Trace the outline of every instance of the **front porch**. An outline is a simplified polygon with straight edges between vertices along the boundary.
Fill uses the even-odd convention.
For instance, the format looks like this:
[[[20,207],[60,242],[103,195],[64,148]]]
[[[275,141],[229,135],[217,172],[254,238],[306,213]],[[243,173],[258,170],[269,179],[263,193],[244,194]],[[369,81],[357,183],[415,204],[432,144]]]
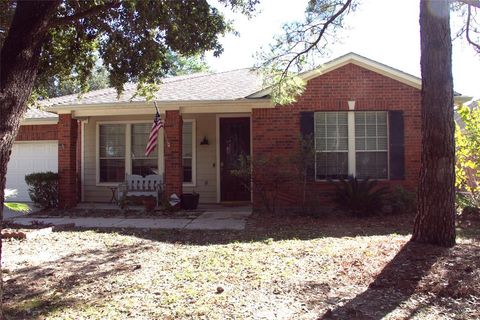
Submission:
[[[181,112],[181,110],[161,110],[161,116],[165,126],[160,130],[157,147],[151,155],[145,157],[144,152],[154,115],[153,107],[149,114],[135,114],[134,110],[128,111],[133,114],[103,115],[93,112],[90,116],[83,110],[66,114],[59,113],[59,208],[71,208],[84,203],[97,203],[101,206],[109,207],[116,187],[125,180],[126,175],[136,174],[144,176],[151,174],[161,175],[163,182],[164,197],[194,192],[200,194],[200,205],[237,201],[251,203],[251,193],[230,175],[231,171],[240,154],[250,155],[252,146],[251,139],[251,112],[204,112]],[[190,107],[189,111],[199,111]]]

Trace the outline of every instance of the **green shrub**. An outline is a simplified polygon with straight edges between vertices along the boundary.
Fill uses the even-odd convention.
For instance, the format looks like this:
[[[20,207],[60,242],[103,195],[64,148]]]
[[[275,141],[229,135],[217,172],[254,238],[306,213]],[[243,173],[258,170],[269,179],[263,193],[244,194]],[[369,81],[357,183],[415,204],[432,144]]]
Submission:
[[[336,188],[335,197],[335,201],[338,207],[349,212],[358,217],[367,216],[380,212],[386,200],[390,190],[386,187],[377,187],[377,181],[368,179],[359,179],[350,177],[345,180],[341,180],[337,182],[333,182]]]
[[[29,195],[32,201],[38,206],[44,208],[50,208],[58,206],[58,181],[59,177],[57,173],[49,172],[40,172],[38,173],[33,173],[25,176],[25,180],[29,188]]]
[[[478,196],[478,193],[466,192],[461,192],[457,191],[456,194],[456,203],[457,211],[461,211],[463,208],[468,207],[474,207],[479,208],[480,206],[480,200]]]
[[[415,192],[410,191],[406,189],[401,186],[396,186],[390,197],[390,203],[392,207],[392,212],[396,214],[403,213],[415,213],[417,209],[417,196]]]
[[[276,155],[278,156],[258,157],[254,160],[248,156],[240,156],[236,168],[231,170],[231,174],[239,178],[241,184],[248,190],[253,191],[266,212],[272,214],[278,213],[280,199],[279,198],[281,192],[285,185],[294,182],[296,177],[290,165],[290,157],[282,155]]]

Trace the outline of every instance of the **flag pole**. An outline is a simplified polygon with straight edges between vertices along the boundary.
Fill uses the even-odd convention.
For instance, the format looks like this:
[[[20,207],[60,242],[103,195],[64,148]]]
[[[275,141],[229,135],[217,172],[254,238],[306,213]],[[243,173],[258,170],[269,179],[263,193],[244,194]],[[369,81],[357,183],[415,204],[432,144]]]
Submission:
[[[170,145],[167,135],[165,128],[165,126],[163,127],[164,129],[164,140],[166,141],[168,149],[169,147],[170,149]],[[159,112],[156,101],[154,101],[154,105],[157,113],[159,113]],[[165,122],[164,122],[166,125],[166,115],[165,118]]]

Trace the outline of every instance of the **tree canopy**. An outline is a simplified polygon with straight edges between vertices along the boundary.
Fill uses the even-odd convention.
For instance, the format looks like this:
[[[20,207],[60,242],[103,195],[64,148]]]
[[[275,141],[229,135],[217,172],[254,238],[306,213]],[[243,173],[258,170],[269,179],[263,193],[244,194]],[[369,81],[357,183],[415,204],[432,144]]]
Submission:
[[[100,57],[108,74],[109,83],[121,92],[125,82],[158,83],[163,76],[181,73],[189,67],[192,71],[205,69],[196,57],[192,60],[191,56],[198,57],[205,51],[212,50],[217,57],[223,50],[218,38],[233,29],[219,11],[206,1],[186,0],[177,1],[115,0],[82,1],[72,0],[57,0],[55,11],[47,26],[48,31],[42,45],[35,85],[36,90],[45,91],[50,87],[53,80],[59,81],[68,79],[74,81],[83,92],[88,87],[88,80],[94,71],[97,55]],[[21,2],[2,0],[0,6],[0,47],[4,44],[8,36],[11,22],[15,15],[20,13],[22,6]],[[223,0],[219,3],[247,14],[251,13],[257,0]]]
[[[456,185],[458,189],[469,193],[475,201],[477,206],[480,202],[480,116],[480,109],[477,103],[472,103],[472,106],[463,105],[456,110],[460,117],[457,123],[455,134],[456,148]]]
[[[219,38],[233,28],[218,9],[205,0],[99,0],[91,1],[69,0],[21,1],[0,0],[0,209],[0,220],[3,216],[4,190],[6,182],[6,171],[13,144],[33,89],[42,92],[54,81],[72,79],[85,91],[99,56],[108,74],[109,83],[120,93],[125,82],[136,82],[140,84],[156,84],[174,68],[166,56],[172,52],[185,56],[199,55],[211,50],[217,56],[223,51]],[[258,0],[217,0],[219,4],[247,15],[251,15]],[[2,291],[0,285],[0,302]]]
[[[86,79],[86,83],[81,83],[75,74],[68,77],[51,76],[41,87],[35,90],[33,99],[40,98],[50,98],[72,94],[81,94],[90,91],[102,89],[109,87],[109,74],[107,70],[101,63],[101,61],[97,61],[96,65],[92,70],[89,77]],[[202,56],[198,54],[193,56],[184,56],[173,52],[169,52],[166,57],[167,61],[170,65],[166,77],[183,75],[200,72],[209,72],[210,68]]]

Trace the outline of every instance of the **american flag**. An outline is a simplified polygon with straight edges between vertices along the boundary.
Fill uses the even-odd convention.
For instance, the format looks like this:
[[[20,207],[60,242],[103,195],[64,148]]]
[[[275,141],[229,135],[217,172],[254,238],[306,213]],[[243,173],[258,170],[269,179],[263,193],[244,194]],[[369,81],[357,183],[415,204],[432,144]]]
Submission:
[[[160,115],[157,109],[154,119],[149,137],[147,145],[145,151],[145,156],[148,156],[155,148],[156,147],[159,130],[164,126],[164,123],[160,116]]]

